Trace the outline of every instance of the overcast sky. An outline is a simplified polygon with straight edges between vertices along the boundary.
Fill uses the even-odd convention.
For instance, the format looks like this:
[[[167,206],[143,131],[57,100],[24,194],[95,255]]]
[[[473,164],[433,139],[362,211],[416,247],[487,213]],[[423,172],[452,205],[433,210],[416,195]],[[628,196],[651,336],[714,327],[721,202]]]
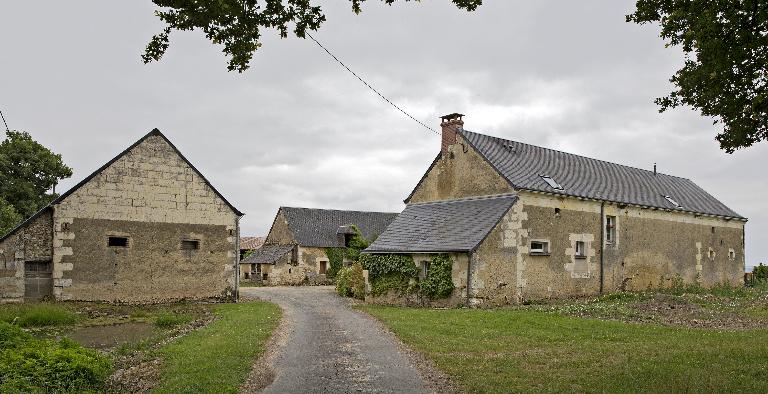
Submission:
[[[12,129],[25,130],[57,153],[74,169],[74,176],[60,185],[63,192],[153,128],[160,128],[232,203],[247,214],[242,220],[243,235],[265,235],[280,205],[363,210],[397,211],[439,150],[439,138],[393,109],[364,87],[308,39],[280,39],[274,31],[264,31],[264,42],[247,73],[227,73],[225,56],[198,32],[176,34],[163,61],[145,66],[139,59],[145,44],[161,27],[150,1],[91,1],[9,1],[0,6],[0,107]],[[527,1],[489,0],[474,13],[459,11],[447,0],[436,0],[387,6],[378,1],[366,2],[362,15],[354,16],[347,1],[326,1],[327,22],[315,36],[358,73],[416,117],[438,130],[438,116],[453,112],[465,113],[465,129],[651,170],[656,161],[661,172],[690,178],[750,221],[747,226],[747,265],[768,260],[768,214],[762,205],[768,195],[765,161],[768,143],[729,155],[720,151],[714,137],[719,128],[687,108],[659,114],[653,100],[672,89],[667,80],[682,63],[680,49],[665,49],[655,26],[639,26],[623,21],[634,1]]]

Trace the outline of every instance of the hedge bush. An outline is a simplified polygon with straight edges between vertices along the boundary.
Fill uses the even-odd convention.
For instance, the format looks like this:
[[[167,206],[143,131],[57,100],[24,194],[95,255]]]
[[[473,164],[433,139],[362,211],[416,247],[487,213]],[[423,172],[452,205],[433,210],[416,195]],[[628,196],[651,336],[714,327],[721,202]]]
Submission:
[[[421,294],[431,299],[437,299],[450,297],[454,289],[452,277],[452,267],[453,263],[448,255],[443,254],[434,257],[431,261],[427,275],[419,284]]]
[[[336,289],[339,295],[346,297],[352,297],[363,300],[365,297],[365,282],[362,265],[358,262],[348,267],[345,267],[340,270],[337,276],[336,283]]]
[[[84,348],[69,339],[58,341],[34,339],[19,327],[0,321],[0,392],[21,392],[28,393],[43,392],[47,393],[52,392],[66,393],[102,391],[104,387],[104,382],[111,372],[112,366],[110,359],[96,351]]]

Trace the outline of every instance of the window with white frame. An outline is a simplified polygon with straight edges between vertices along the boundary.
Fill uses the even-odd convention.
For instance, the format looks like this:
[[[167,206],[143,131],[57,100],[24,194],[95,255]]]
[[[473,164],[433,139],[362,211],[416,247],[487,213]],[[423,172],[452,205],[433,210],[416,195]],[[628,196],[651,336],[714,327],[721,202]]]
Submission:
[[[586,243],[583,241],[576,241],[575,244],[575,257],[580,258],[585,258],[586,256]]]
[[[529,253],[532,255],[546,255],[550,254],[549,241],[543,240],[532,240],[530,243]]]
[[[427,277],[429,273],[430,263],[430,261],[422,261],[420,265],[421,265],[421,270],[420,274],[422,279],[428,278]]]
[[[616,216],[606,216],[605,229],[605,240],[607,244],[614,244],[616,240]]]

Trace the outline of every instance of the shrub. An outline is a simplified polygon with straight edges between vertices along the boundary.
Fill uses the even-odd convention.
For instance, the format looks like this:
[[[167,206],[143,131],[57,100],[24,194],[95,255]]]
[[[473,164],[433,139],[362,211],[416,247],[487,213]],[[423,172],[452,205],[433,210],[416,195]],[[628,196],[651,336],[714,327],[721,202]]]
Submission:
[[[337,279],[336,288],[339,295],[346,297],[353,297],[361,300],[365,298],[365,281],[363,273],[363,266],[359,263],[355,263],[351,266],[342,268],[339,272]]]
[[[168,328],[187,323],[191,321],[192,317],[189,315],[183,314],[163,313],[157,316],[156,315],[154,322],[155,326],[162,328]]]
[[[760,264],[754,267],[752,272],[753,272],[754,279],[758,281],[768,281],[768,265],[763,265],[765,264],[761,263]]]
[[[428,298],[433,299],[445,298],[450,296],[454,290],[454,286],[452,278],[452,267],[453,263],[448,255],[442,254],[434,257],[431,261],[427,275],[419,284],[420,291],[422,295]]]
[[[73,341],[66,339],[58,342],[49,340],[37,340],[10,324],[0,321],[0,335],[4,344],[0,349],[0,392],[77,392],[100,391],[112,368],[110,359],[96,351],[83,348]],[[12,347],[5,346],[12,343]]]
[[[49,303],[29,303],[31,304],[5,305],[0,308],[0,321],[17,324],[22,327],[33,327],[74,324],[78,319],[78,315],[71,311],[61,306]]]

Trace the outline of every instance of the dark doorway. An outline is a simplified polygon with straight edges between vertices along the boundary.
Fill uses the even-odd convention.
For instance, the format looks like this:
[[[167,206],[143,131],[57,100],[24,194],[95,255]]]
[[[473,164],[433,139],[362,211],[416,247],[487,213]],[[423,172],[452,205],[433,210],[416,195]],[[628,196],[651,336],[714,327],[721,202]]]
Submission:
[[[25,271],[25,299],[34,300],[38,300],[43,298],[52,296],[53,283],[52,272],[52,263],[49,261],[28,261],[24,263]]]
[[[319,274],[323,275],[326,274],[327,268],[327,262],[325,261],[320,261],[319,264]]]

